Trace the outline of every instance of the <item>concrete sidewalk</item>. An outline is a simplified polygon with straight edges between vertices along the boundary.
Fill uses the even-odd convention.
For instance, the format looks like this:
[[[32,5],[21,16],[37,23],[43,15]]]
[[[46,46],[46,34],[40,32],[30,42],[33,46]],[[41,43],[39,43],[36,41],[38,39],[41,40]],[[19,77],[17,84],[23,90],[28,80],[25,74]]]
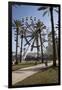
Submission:
[[[23,80],[28,77],[38,72],[43,68],[46,68],[45,64],[40,64],[33,66],[20,69],[17,70],[12,72],[12,85],[13,85],[18,82]],[[51,66],[53,63],[51,60],[50,64],[49,62],[47,67]]]

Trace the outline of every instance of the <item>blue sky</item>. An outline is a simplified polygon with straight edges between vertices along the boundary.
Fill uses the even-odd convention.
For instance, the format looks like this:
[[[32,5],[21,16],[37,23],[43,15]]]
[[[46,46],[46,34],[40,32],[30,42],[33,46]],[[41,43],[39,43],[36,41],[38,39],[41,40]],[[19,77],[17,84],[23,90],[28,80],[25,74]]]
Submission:
[[[48,13],[45,17],[41,16],[43,15],[43,11],[39,11],[37,10],[39,6],[32,6],[26,5],[22,5],[20,6],[16,6],[18,7],[13,6],[12,9],[12,19],[19,20],[17,19],[21,20],[21,18],[25,18],[24,19],[28,16],[28,19],[31,15],[33,19],[35,16],[37,21],[39,18],[47,27],[50,32],[51,30],[50,26],[51,28],[50,17],[49,15],[48,17]],[[15,30],[13,28],[12,33],[12,51],[15,51],[15,47],[14,36],[14,32]],[[57,13],[55,11],[54,13],[54,23],[57,23],[58,17]],[[47,43],[44,44],[47,46]],[[35,49],[34,48],[34,50],[35,50]]]

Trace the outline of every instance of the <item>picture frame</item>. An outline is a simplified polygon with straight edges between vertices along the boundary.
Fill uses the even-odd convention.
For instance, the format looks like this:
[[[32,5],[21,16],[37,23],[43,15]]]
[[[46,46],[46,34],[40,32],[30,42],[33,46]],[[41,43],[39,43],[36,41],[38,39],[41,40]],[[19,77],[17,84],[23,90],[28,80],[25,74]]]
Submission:
[[[60,70],[61,61],[60,61],[60,28],[62,27],[60,26],[60,20],[62,19],[60,18],[61,16],[60,16],[60,4],[46,4],[46,3],[29,3],[29,2],[8,2],[8,88],[21,88],[21,87],[39,87],[39,86],[55,86],[55,85],[60,85],[60,73],[61,71]],[[20,69],[21,67],[20,68],[18,68],[19,66],[17,66],[17,69],[13,70],[13,65],[15,63],[15,61],[13,61],[13,59],[15,57],[16,60],[16,56],[18,57],[17,55],[18,55],[17,52],[15,52],[16,54],[14,54],[14,56],[13,56],[13,53],[14,53],[13,51],[13,48],[15,47],[15,45],[12,44],[16,42],[14,42],[14,32],[12,31],[13,22],[15,22],[16,23],[16,20],[19,20],[20,21],[22,16],[22,24],[23,24],[22,26],[22,28],[27,28],[25,26],[23,27],[23,25],[25,25],[25,24],[23,24],[23,22],[26,22],[29,19],[33,21],[32,19],[32,16],[33,16],[34,22],[36,21],[36,25],[34,25],[35,26],[35,31],[37,28],[36,25],[38,25],[37,22],[40,22],[40,21],[38,21],[39,18],[40,18],[40,20],[43,19],[42,22],[45,21],[44,23],[45,23],[45,24],[48,27],[48,24],[46,24],[51,22],[52,25],[55,25],[55,24],[57,21],[55,22],[53,21],[54,22],[54,24],[52,24],[52,22],[50,21],[47,22],[47,20],[51,20],[52,18],[51,17],[55,18],[53,20],[57,19],[58,20],[58,26],[56,28],[58,28],[57,32],[58,31],[57,37],[59,38],[57,39],[58,40],[58,47],[57,48],[58,51],[57,51],[57,55],[56,56],[59,56],[55,58],[58,60],[58,65],[57,68],[58,68],[58,71],[57,71],[57,78],[55,78],[55,80],[52,78],[50,84],[48,80],[49,78],[46,79],[44,81],[46,80],[47,81],[47,83],[45,82],[45,83],[39,83],[37,84],[37,83],[34,83],[34,84],[27,84],[27,85],[24,84],[24,82],[21,84],[18,85],[18,82],[20,82],[21,83],[20,80],[18,80],[18,82],[16,82],[17,84],[13,84],[14,81],[13,81],[13,77],[14,77],[14,79],[16,79],[15,81],[17,80],[16,78],[18,76],[17,73],[21,74],[21,73],[24,73],[23,70],[26,70],[22,68],[22,69]],[[52,8],[59,8],[56,10],[56,9],[55,9],[56,13],[55,12],[53,12],[54,13],[54,15],[52,15],[52,12],[49,12],[50,17],[49,16],[48,17],[46,16],[46,18],[45,19],[41,18],[39,12],[41,12],[41,15],[43,12],[40,11],[40,9],[42,10],[42,8],[39,8],[39,7],[41,7],[41,6],[43,7],[43,10],[46,9],[47,6],[50,10],[52,10]],[[29,25],[28,26],[26,25],[27,27],[29,27],[27,30],[28,31],[30,32],[29,30],[33,28],[30,28],[34,26],[32,25],[33,24],[33,22],[28,21],[28,23]],[[23,42],[24,44],[28,44],[28,46],[31,47],[29,46],[31,44],[31,42],[28,42],[30,40],[29,38],[26,40],[26,38],[25,38],[25,41]],[[30,65],[30,67],[33,67],[32,71],[34,70],[35,74],[39,73],[36,70],[39,69],[39,68],[36,69],[36,68],[34,69],[34,65],[33,66],[31,66],[32,63],[31,63],[31,61],[29,61],[31,63]],[[42,70],[46,71],[45,70],[48,70],[48,69],[45,69],[49,67],[47,66],[47,62],[49,62],[49,60],[47,62],[46,61],[44,63],[46,65],[46,68],[43,69],[40,69],[40,71],[39,72],[44,72]],[[54,71],[54,73],[56,74],[56,71],[54,71],[55,70],[56,70],[55,67],[53,67],[54,69],[53,71],[50,70],[50,71],[47,71],[47,74],[46,75],[47,76],[47,74],[49,75],[48,72],[50,72],[50,73]],[[35,59],[34,61],[35,61],[35,67],[37,64],[39,62],[35,61],[37,59],[33,57],[33,58],[31,57],[31,59]],[[29,77],[28,80],[25,80],[25,83],[27,83],[27,82],[30,83],[30,82],[28,82],[30,80],[33,78],[31,77],[31,79]],[[35,7],[37,9],[37,6],[39,9],[38,9],[39,11],[36,12],[34,12],[35,10],[34,10]],[[26,58],[27,60],[30,59],[30,56],[29,56],[29,59],[28,56],[27,57],[25,57],[25,59],[24,59],[25,61],[28,62],[26,61]],[[32,75],[34,75],[34,73],[32,75],[27,75],[27,77],[25,77],[25,79],[28,77],[32,76]],[[58,13],[57,18],[55,17],[57,12]],[[53,27],[54,30],[54,26],[52,26],[48,28],[52,28]],[[46,55],[44,56],[44,53],[43,56],[44,58],[43,59],[45,59]],[[51,55],[49,56],[50,59],[52,58],[53,59]],[[16,74],[13,75],[12,77],[13,72],[15,72]],[[52,80],[56,81],[56,79],[57,79],[57,82],[53,82]],[[48,48],[47,43],[46,43],[46,48]],[[23,78],[23,75],[26,75],[26,74],[22,74],[22,78]],[[52,35],[53,37],[50,38],[56,37],[54,35]],[[40,58],[38,55],[37,60]],[[17,25],[19,25],[20,23],[19,21]],[[20,79],[20,75],[19,75],[18,79]],[[35,15],[37,13],[38,15],[34,16],[33,15]],[[30,15],[30,10],[31,10],[31,15]],[[55,43],[54,40],[52,39],[53,40],[53,43]],[[23,50],[21,51],[23,53],[24,51]],[[37,76],[35,76],[33,77],[34,80],[34,77],[37,77]],[[37,82],[38,79],[36,79],[36,82]],[[47,11],[43,15],[47,13]],[[17,70],[20,69],[19,72]],[[23,35],[21,38],[24,37]],[[19,54],[20,50],[18,51]],[[22,82],[24,79],[21,80]],[[37,21],[36,21],[36,18],[37,18]],[[26,41],[27,43],[24,43]],[[17,49],[17,46],[16,46],[16,49]],[[50,50],[51,50],[51,47],[50,47]],[[54,49],[53,49],[53,52],[54,52]],[[32,53],[32,55],[35,55]],[[20,56],[19,56],[19,59],[20,59]],[[35,82],[35,81],[32,81],[32,82]],[[32,26],[30,27],[31,24]],[[44,76],[41,75],[42,77]],[[20,8],[22,8],[21,10]],[[24,12],[23,10],[25,10]],[[28,17],[26,15],[28,15]],[[15,20],[13,21],[13,19]],[[16,33],[15,35],[17,35]],[[20,40],[18,42],[20,42]],[[35,45],[33,47],[35,47]],[[28,71],[30,70],[28,69]],[[29,72],[27,72],[28,74]],[[21,44],[22,44],[22,41]],[[27,48],[27,47],[24,47]],[[24,67],[25,68],[26,66]],[[41,80],[41,77],[40,77]],[[25,8],[25,7],[27,7]],[[57,10],[59,10],[57,11]],[[25,15],[25,14],[27,14]],[[28,17],[30,17],[28,18]],[[35,17],[37,17],[35,18]],[[24,21],[24,20],[26,20]],[[20,32],[22,32],[20,31]],[[34,37],[34,35],[33,36]],[[35,38],[35,39],[37,39]],[[21,40],[23,40],[21,39]],[[27,40],[29,40],[27,41]],[[21,48],[21,46],[20,47]],[[24,48],[22,47],[22,48]],[[36,48],[38,48],[36,47]],[[32,49],[34,49],[32,48]],[[34,50],[34,51],[36,51]],[[45,52],[43,51],[43,52]],[[50,52],[48,51],[50,53]],[[55,56],[53,55],[53,56]],[[54,75],[53,76],[54,77]],[[37,12],[38,12],[38,13]],[[22,14],[22,15],[21,14]],[[21,15],[21,16],[20,15]],[[32,16],[31,15],[32,15]],[[39,15],[39,16],[38,16]],[[51,16],[52,15],[52,16]],[[55,15],[55,16],[54,15]],[[45,20],[46,20],[46,21]],[[45,22],[46,22],[46,23]],[[27,23],[26,23],[27,24]],[[44,25],[44,24],[43,24]],[[44,28],[45,29],[45,28]],[[21,29],[20,30],[21,30]],[[15,32],[16,32],[16,31]],[[25,31],[26,32],[26,31]],[[36,32],[37,33],[37,32]],[[50,33],[50,32],[49,32]],[[54,34],[54,33],[53,33]],[[23,34],[24,35],[24,34]],[[29,34],[30,35],[30,34]],[[37,35],[37,34],[36,34]],[[49,35],[49,34],[48,34]],[[32,37],[32,36],[31,36]],[[55,39],[56,40],[56,39]],[[45,44],[44,44],[45,45]],[[54,45],[54,44],[53,44]],[[15,50],[15,49],[14,49]],[[41,51],[41,50],[40,50]],[[31,52],[30,52],[31,53]],[[16,54],[17,54],[17,55]],[[49,55],[49,54],[48,55]],[[22,55],[23,56],[23,55]],[[28,59],[27,59],[28,58]],[[54,61],[53,62],[54,62]],[[26,64],[26,63],[25,64]],[[23,64],[24,65],[24,64]],[[40,65],[39,65],[40,66]],[[15,67],[15,66],[14,66]],[[23,66],[22,67],[23,67]],[[52,67],[51,68],[52,68]],[[17,72],[16,72],[17,71]],[[26,71],[25,72],[26,72]],[[32,72],[31,72],[32,73]],[[55,77],[56,77],[56,76]],[[39,82],[40,82],[40,81]]]

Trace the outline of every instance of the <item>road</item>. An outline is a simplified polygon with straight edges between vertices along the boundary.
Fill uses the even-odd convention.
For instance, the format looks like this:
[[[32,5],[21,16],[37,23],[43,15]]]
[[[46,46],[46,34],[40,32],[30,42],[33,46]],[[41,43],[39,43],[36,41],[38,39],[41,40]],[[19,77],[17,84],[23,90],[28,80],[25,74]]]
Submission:
[[[42,69],[48,67],[49,67],[53,64],[52,60],[49,64],[48,62],[48,66],[45,66],[45,64],[39,64],[34,66],[23,68],[17,70],[12,72],[12,85],[13,85],[18,82],[23,80],[28,77],[38,72]]]

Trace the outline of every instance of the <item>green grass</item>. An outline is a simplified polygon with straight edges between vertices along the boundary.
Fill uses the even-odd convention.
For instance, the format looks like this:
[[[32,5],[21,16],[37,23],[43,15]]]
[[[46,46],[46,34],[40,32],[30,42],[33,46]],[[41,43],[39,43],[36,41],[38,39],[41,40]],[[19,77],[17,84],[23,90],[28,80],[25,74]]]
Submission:
[[[15,84],[16,85],[29,85],[42,84],[47,84],[58,83],[58,69],[57,66],[54,70],[54,68],[50,68],[45,70],[43,70],[27,78],[22,81]]]
[[[17,69],[28,67],[33,66],[41,63],[37,62],[32,62],[28,63],[30,62],[26,62],[24,63],[20,63],[16,65],[12,65],[12,71],[19,70]]]

